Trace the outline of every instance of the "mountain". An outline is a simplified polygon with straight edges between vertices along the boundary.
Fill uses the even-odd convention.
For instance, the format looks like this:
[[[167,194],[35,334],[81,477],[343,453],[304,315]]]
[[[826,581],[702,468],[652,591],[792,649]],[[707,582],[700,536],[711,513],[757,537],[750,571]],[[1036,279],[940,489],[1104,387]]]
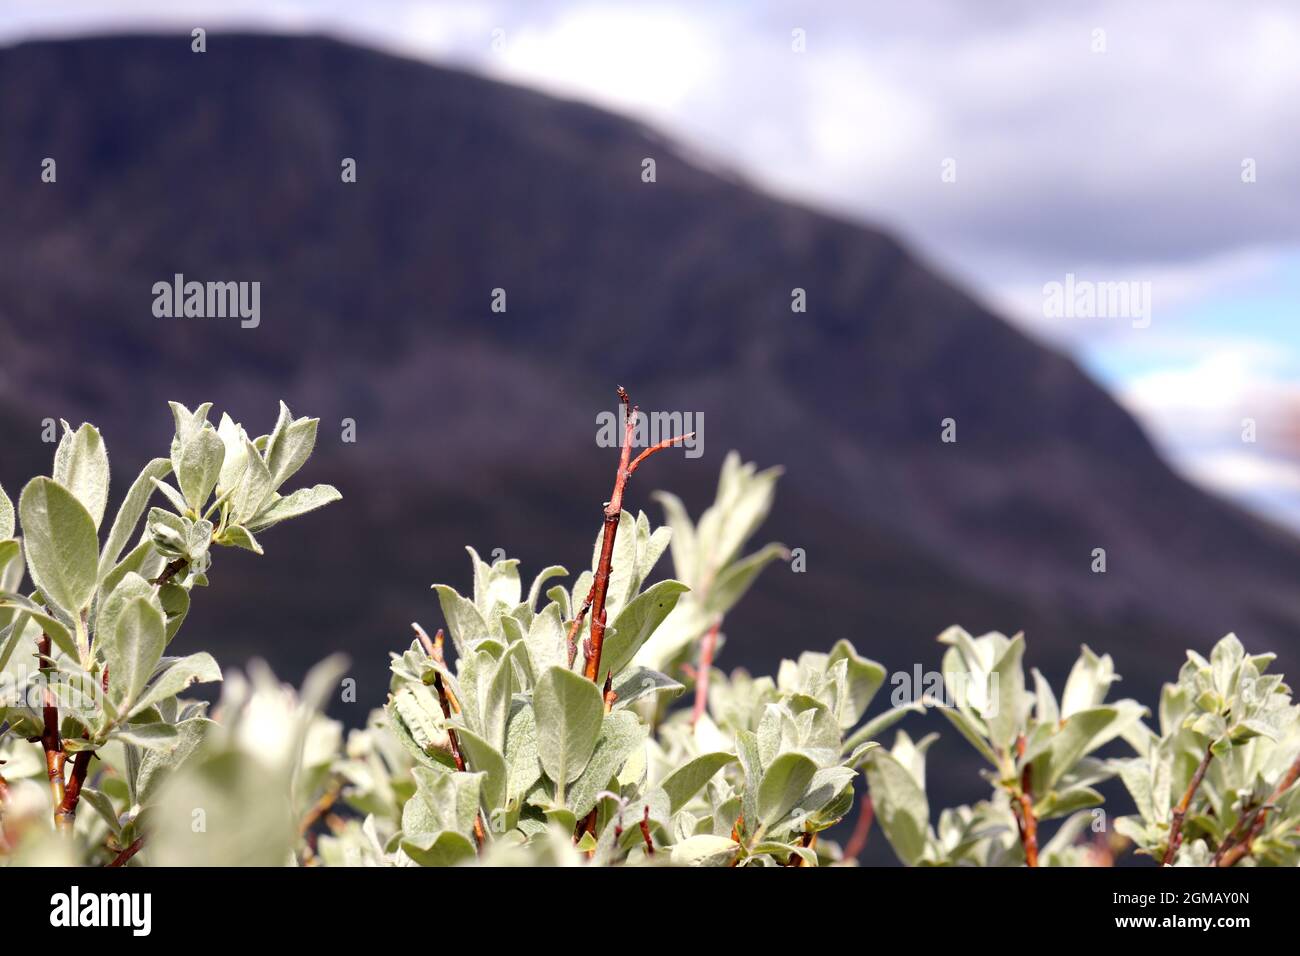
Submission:
[[[259,653],[291,679],[327,651],[348,650],[362,701],[381,701],[388,652],[409,642],[409,620],[438,623],[431,581],[470,584],[463,544],[522,557],[526,575],[553,559],[583,567],[612,481],[616,452],[596,446],[597,414],[616,408],[614,386],[624,384],[645,409],[703,414],[703,457],[662,454],[634,477],[627,504],[661,517],[648,492],[670,487],[699,513],[727,449],[787,469],[765,536],[805,550],[806,573],[776,565],[728,623],[724,664],[766,669],[802,647],[825,648],[841,636],[898,671],[937,667],[943,627],[1028,632],[1031,662],[1059,681],[1083,641],[1114,654],[1127,693],[1148,695],[1176,672],[1186,645],[1203,649],[1228,630],[1298,666],[1300,542],[1191,486],[1167,468],[1133,420],[1068,358],[1030,340],[925,266],[902,242],[870,227],[766,196],[736,176],[702,168],[659,133],[595,108],[320,37],[210,35],[207,54],[192,54],[187,35],[28,42],[0,52],[0,480],[14,493],[53,453],[39,438],[45,417],[101,424],[117,469],[116,493],[171,436],[166,400],[210,401],[261,432],[272,426],[276,399],[322,419],[319,452],[302,479],[336,483],[344,502],[265,536],[266,557],[222,551],[180,642],[233,663]],[[186,278],[261,282],[260,325],[244,329],[236,319],[155,318],[153,284]],[[340,181],[343,158],[356,158],[357,183]],[[57,160],[57,182],[40,182],[43,158]],[[808,312],[791,312],[793,288],[806,289]],[[1093,548],[1106,549],[1107,573],[1092,573]],[[957,421],[957,442],[939,441],[945,418]],[[644,157],[656,159],[656,182],[641,181]],[[342,442],[343,419],[356,421],[356,443]],[[506,312],[492,311],[493,289],[506,290]]]

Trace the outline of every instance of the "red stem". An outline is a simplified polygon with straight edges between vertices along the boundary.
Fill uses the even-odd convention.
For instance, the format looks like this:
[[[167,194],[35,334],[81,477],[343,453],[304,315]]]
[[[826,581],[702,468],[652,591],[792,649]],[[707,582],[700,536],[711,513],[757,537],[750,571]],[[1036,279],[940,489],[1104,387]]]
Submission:
[[[1208,747],[1205,755],[1198,766],[1190,783],[1179,803],[1175,808],[1172,815],[1170,837],[1166,852],[1162,861],[1162,866],[1171,865],[1182,842],[1182,830],[1184,819],[1190,807],[1191,802],[1205,775],[1213,756],[1213,750]]]
[[[601,654],[606,626],[606,601],[614,547],[622,506],[622,500],[627,481],[639,465],[650,456],[675,444],[689,439],[691,435],[679,436],[659,442],[643,451],[634,461],[630,461],[638,408],[631,404],[627,391],[620,386],[618,390],[619,398],[627,412],[624,438],[612,494],[604,509],[604,521],[601,550],[591,591],[587,601],[591,608],[591,625],[586,647],[585,677],[599,684]]]
[[[691,720],[692,725],[696,724],[706,711],[710,677],[721,620],[719,618],[708,630],[701,641],[699,663],[696,675],[695,697]]]
[[[857,859],[866,847],[874,817],[874,805],[870,795],[865,795],[860,807],[859,814],[849,841],[844,848],[844,859]]]

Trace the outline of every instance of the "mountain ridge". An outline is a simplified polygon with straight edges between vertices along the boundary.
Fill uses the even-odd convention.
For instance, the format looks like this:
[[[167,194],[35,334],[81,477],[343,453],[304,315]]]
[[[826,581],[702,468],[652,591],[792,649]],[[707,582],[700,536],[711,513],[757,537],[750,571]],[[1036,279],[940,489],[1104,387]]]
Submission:
[[[1165,465],[1137,423],[1068,357],[1025,337],[880,230],[759,193],[740,178],[695,168],[653,130],[594,107],[321,37],[209,34],[209,53],[191,54],[185,35],[29,42],[0,50],[0,187],[7,212],[0,226],[0,480],[10,489],[49,462],[37,423],[46,416],[102,424],[122,489],[170,434],[164,400],[213,401],[256,430],[269,429],[277,398],[322,420],[320,449],[304,480],[338,484],[345,501],[266,540],[266,558],[220,554],[212,578],[234,603],[195,609],[187,640],[236,658],[257,652],[291,674],[337,646],[352,651],[364,699],[380,699],[385,652],[405,645],[411,618],[437,619],[429,581],[468,582],[464,543],[523,557],[526,571],[558,559],[576,572],[588,557],[615,461],[593,438],[621,383],[645,406],[705,415],[704,458],[661,455],[635,478],[627,504],[661,518],[648,493],[659,486],[681,494],[695,514],[706,504],[724,451],[787,468],[764,537],[806,549],[808,572],[772,567],[732,619],[723,665],[770,669],[780,657],[846,637],[894,670],[937,666],[942,628],[1028,630],[1030,658],[1051,675],[1067,666],[1082,641],[1116,656],[1118,670],[1146,690],[1175,674],[1185,646],[1203,647],[1228,630],[1294,664],[1300,541],[1190,485]],[[231,320],[155,319],[151,286],[179,272],[199,280],[261,280],[263,320],[256,330]],[[39,183],[43,157],[58,159],[58,183]],[[807,289],[808,313],[790,312],[792,288]],[[339,162],[357,159],[358,182],[340,182]],[[657,182],[640,182],[643,157],[656,157]],[[356,445],[339,441],[342,419],[356,420]],[[945,418],[957,420],[957,443],[939,441]],[[1096,547],[1107,549],[1107,574],[1090,571]],[[490,311],[496,288],[507,293],[505,314]]]

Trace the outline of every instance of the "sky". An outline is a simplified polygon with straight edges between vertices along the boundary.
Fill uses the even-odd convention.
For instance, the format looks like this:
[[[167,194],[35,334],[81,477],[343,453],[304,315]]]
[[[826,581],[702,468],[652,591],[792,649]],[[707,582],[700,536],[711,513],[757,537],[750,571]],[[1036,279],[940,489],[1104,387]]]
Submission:
[[[1290,0],[1056,0],[769,1],[517,0],[418,2],[411,0],[116,0],[112,3],[6,0],[0,7],[0,41],[132,29],[318,31],[587,101],[642,119],[667,132],[704,163],[732,169],[772,192],[894,231],[920,255],[1035,337],[1067,350],[1129,408],[1179,471],[1275,520],[1300,528],[1300,30],[1300,4]]]

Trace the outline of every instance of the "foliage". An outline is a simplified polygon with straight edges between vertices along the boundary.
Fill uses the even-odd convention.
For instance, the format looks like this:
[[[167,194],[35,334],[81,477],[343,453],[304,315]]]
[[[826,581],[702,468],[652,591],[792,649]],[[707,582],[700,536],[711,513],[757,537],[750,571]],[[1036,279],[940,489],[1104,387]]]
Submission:
[[[165,653],[186,617],[194,588],[207,586],[215,546],[233,546],[263,553],[255,534],[339,498],[338,491],[324,484],[282,495],[279,490],[304,465],[315,444],[317,420],[293,417],[283,403],[272,433],[253,439],[225,414],[216,428],[208,422],[209,403],[192,410],[172,403],[175,429],[168,457],[151,460],[128,489],[107,534],[102,534],[110,483],[109,459],[101,434],[87,423],[74,430],[65,421],[50,477],[34,477],[21,492],[17,508],[0,488],[0,760],[4,761],[0,798],[4,813],[0,850],[17,861],[111,862],[120,854],[133,854],[167,787],[169,774],[184,763],[197,771],[230,746],[237,720],[220,729],[207,715],[207,704],[179,697],[192,684],[221,681],[222,673],[210,653],[171,657]],[[157,847],[161,859],[175,860],[161,840]],[[34,590],[23,592],[25,574]],[[157,494],[165,506],[149,506]],[[77,813],[87,803],[96,813]]]
[[[342,662],[328,658],[294,691],[258,663],[227,680],[217,708],[180,696],[193,683],[222,680],[207,653],[166,657],[195,587],[206,586],[216,545],[262,551],[256,533],[339,497],[328,485],[279,494],[313,449],[316,422],[281,412],[273,433],[252,441],[236,423],[173,405],[176,426],[170,454],[145,466],[100,544],[108,494],[108,463],[98,431],[65,427],[51,476],[31,480],[15,507],[0,489],[0,761],[0,857],[16,863],[399,866],[528,865],[812,866],[853,863],[874,821],[903,864],[931,866],[1107,866],[1125,844],[1162,863],[1181,866],[1300,865],[1300,711],[1268,655],[1251,655],[1229,634],[1205,658],[1193,652],[1153,714],[1134,699],[1108,700],[1117,677],[1111,657],[1083,647],[1059,695],[1036,667],[1026,671],[1024,637],[945,630],[941,671],[925,696],[870,710],[888,674],[845,640],[783,662],[773,677],[715,668],[726,616],[769,564],[789,556],[782,544],[746,548],[771,509],[779,473],[726,456],[714,501],[695,522],[679,498],[660,492],[666,526],[621,507],[626,485],[641,463],[679,438],[629,456],[635,409],[589,567],[566,586],[566,568],[551,564],[526,583],[515,559],[486,562],[470,548],[471,587],[433,586],[445,627],[431,636],[423,629],[390,663],[389,698],[352,732],[321,714],[342,675]],[[886,732],[933,709],[972,749],[990,793],[984,800],[931,813],[926,758],[938,735],[895,730],[888,750],[876,741]],[[1102,794],[1124,788],[1135,812],[1109,823]],[[844,847],[828,832],[852,816],[855,826]],[[669,552],[674,576],[656,580],[655,568]]]

